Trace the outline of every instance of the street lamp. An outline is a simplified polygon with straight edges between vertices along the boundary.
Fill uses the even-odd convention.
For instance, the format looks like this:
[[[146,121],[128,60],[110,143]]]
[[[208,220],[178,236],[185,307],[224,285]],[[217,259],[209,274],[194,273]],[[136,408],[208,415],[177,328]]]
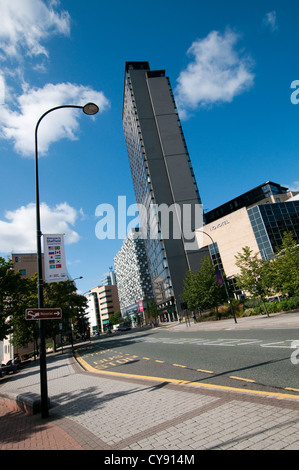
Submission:
[[[96,114],[99,110],[98,106],[93,103],[88,103],[83,106],[71,105],[63,105],[52,108],[47,111],[41,116],[37,122],[35,130],[35,180],[36,202],[36,227],[37,249],[37,271],[38,293],[38,308],[43,308],[44,301],[43,294],[42,256],[41,249],[41,242],[40,213],[39,188],[38,167],[38,148],[37,133],[39,125],[43,118],[48,114],[53,111],[64,108],[73,108],[82,109],[85,114],[90,115]],[[45,325],[43,320],[39,320],[40,344],[40,376],[41,398],[41,414],[42,418],[48,417],[48,398],[47,383],[46,360],[45,333]]]
[[[230,306],[231,312],[235,322],[236,324],[237,322],[234,311],[233,307],[230,301],[228,290],[226,281],[220,270],[221,278],[222,278],[226,293]],[[202,233],[208,236],[212,242],[216,253],[216,244],[213,239],[207,232],[200,230],[196,229],[195,231],[201,232]]]

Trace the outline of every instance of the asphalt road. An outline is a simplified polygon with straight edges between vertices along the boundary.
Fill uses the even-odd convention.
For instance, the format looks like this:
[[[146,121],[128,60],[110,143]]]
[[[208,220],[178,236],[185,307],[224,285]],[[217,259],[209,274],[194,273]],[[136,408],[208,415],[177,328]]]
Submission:
[[[299,366],[298,361],[299,353],[295,362],[291,360],[297,350],[293,342],[297,341],[299,350],[299,328],[231,330],[209,331],[190,331],[182,329],[176,331],[165,328],[134,330],[94,340],[87,346],[79,349],[79,355],[87,369],[102,373],[118,373],[144,377],[158,377],[170,381],[188,381],[203,385],[208,384],[214,386],[246,389],[279,393],[289,393],[290,388],[293,394],[299,394]]]

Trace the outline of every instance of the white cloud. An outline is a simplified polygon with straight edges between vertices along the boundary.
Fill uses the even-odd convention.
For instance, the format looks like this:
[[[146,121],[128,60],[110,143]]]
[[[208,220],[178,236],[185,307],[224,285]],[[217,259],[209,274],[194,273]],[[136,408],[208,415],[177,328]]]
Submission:
[[[5,220],[0,220],[0,253],[21,252],[36,252],[36,219],[35,204],[31,203],[26,206],[22,206],[14,211],[7,211],[5,215]],[[74,225],[77,218],[77,211],[66,203],[57,204],[53,209],[43,202],[40,207],[41,219],[41,229],[43,233],[65,234],[65,243],[70,244],[78,242],[80,238],[79,234],[70,227]]]
[[[56,34],[69,35],[70,31],[70,18],[68,12],[64,11],[56,11],[59,6],[59,1],[51,1],[46,4],[40,0],[0,0],[1,21],[0,36],[0,47],[2,58],[9,57],[19,57],[23,54],[31,56],[36,56],[41,55],[48,56],[48,52],[42,42],[50,36]]]
[[[289,190],[297,192],[298,190],[299,192],[299,181],[295,181],[289,185],[285,185],[288,189],[289,187]]]
[[[0,75],[0,138],[12,141],[16,152],[24,156],[34,156],[34,132],[37,121],[45,112],[53,107],[64,105],[83,105],[90,101],[95,102],[101,111],[108,108],[109,103],[102,92],[98,92],[87,86],[68,83],[53,84],[49,83],[42,88],[34,88],[25,80],[25,71],[29,66],[34,70],[45,71],[45,65],[42,60],[49,57],[49,53],[45,46],[47,39],[58,34],[66,36],[70,34],[70,17],[67,11],[60,10],[60,0],[0,0],[1,21],[0,36],[0,61],[2,65]],[[39,155],[45,154],[48,150],[51,143],[66,138],[76,140],[79,127],[79,118],[82,114],[82,110],[64,109],[55,112],[46,117],[46,123],[42,122],[38,132],[38,144]],[[9,58],[9,66],[4,62]],[[16,92],[16,83],[20,91]]]
[[[18,97],[15,105],[18,110],[14,110],[10,109],[8,103],[0,108],[0,137],[14,142],[14,147],[16,152],[24,156],[30,156],[34,157],[34,141],[35,127],[39,118],[48,110],[54,107],[64,105],[77,105],[81,106],[91,101],[97,104],[101,112],[109,107],[109,102],[102,92],[98,92],[89,87],[67,83],[61,83],[56,85],[52,84],[47,84],[42,88],[34,88],[26,90],[23,94]],[[60,109],[51,113],[45,117],[46,125],[41,121],[38,131],[38,144],[39,156],[46,153],[51,143],[66,138],[74,140],[79,126],[78,121],[80,116],[82,116],[82,110],[78,110],[73,109]],[[88,119],[92,118],[84,116]]]
[[[252,68],[252,60],[248,57],[243,56],[240,51],[234,50],[239,37],[236,33],[228,30],[222,35],[216,31],[211,31],[206,38],[196,40],[186,53],[194,58],[188,65],[186,69],[181,72],[177,80],[178,84],[175,90],[176,100],[181,118],[187,117],[188,110],[195,109],[200,106],[206,106],[223,102],[231,102],[235,96],[240,94],[252,86],[254,81],[254,75],[251,70]]]
[[[278,29],[276,11],[272,11],[267,13],[263,21],[265,25],[269,26],[272,31],[274,31]]]

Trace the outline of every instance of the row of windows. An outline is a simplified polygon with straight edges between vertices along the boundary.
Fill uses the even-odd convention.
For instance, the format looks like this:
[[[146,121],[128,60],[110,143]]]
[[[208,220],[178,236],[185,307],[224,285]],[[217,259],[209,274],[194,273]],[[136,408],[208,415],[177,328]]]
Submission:
[[[248,213],[249,217],[252,227],[259,249],[262,259],[266,260],[267,259],[271,259],[273,256],[273,250],[261,215],[259,209],[260,206],[255,206],[255,207],[248,209]]]
[[[295,201],[293,202],[289,202],[255,206],[255,207],[248,209],[248,213],[251,223],[259,248],[261,255],[263,259],[268,259],[273,257],[273,253],[281,246],[284,232],[291,232],[299,244],[299,201]]]

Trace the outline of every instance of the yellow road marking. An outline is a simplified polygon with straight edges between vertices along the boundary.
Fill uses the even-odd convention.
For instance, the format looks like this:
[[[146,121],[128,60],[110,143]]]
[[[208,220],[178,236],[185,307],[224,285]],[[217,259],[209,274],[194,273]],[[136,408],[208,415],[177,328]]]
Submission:
[[[173,366],[185,368],[188,367],[183,365],[178,364],[172,364]]]
[[[294,388],[290,388],[286,387],[285,390],[296,391],[294,392],[299,392],[299,389]]]
[[[229,378],[235,379],[237,380],[244,381],[248,382],[255,383],[255,381],[250,379],[243,378],[235,376],[230,376]]]
[[[212,373],[210,374],[215,373],[213,371],[200,369],[196,369],[196,371],[208,373]]]
[[[255,390],[248,390],[240,388],[234,387],[223,386],[211,384],[188,381],[183,380],[160,377],[152,376],[145,376],[141,375],[124,373],[102,370],[96,369],[88,364],[84,359],[80,357],[78,351],[75,351],[75,355],[78,361],[85,369],[89,371],[94,372],[105,375],[109,375],[125,377],[130,378],[135,378],[147,380],[161,381],[166,382],[173,383],[179,385],[189,385],[204,388],[208,388],[220,390],[232,391],[245,393],[249,394],[264,395],[274,397],[279,399],[290,398],[294,399],[299,400],[299,395],[288,394],[272,392],[266,392]],[[294,391],[296,389],[289,389]]]

